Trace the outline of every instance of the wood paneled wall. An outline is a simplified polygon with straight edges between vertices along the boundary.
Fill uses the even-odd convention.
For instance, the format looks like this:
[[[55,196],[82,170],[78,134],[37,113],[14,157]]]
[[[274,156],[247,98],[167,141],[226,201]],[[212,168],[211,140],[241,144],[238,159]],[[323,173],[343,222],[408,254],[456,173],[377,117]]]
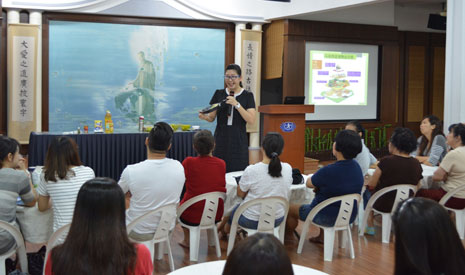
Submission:
[[[264,32],[263,39],[263,43],[268,46],[264,47],[263,55],[262,53],[263,59],[262,74],[265,79],[273,79],[282,77],[283,65],[283,57],[284,43],[283,37],[284,31],[284,21],[279,21],[274,24],[270,24],[266,32]]]
[[[444,67],[445,57],[444,53],[445,35],[433,33],[401,32],[395,27],[296,20],[279,20],[264,26],[264,52],[268,53],[268,47],[273,46],[273,54],[264,59],[263,68],[278,59],[283,59],[283,67],[281,76],[267,74],[263,75],[264,82],[276,81],[278,77],[282,83],[282,99],[288,96],[300,96],[305,94],[304,88],[305,82],[305,43],[310,42],[329,42],[379,45],[380,49],[379,54],[380,58],[378,77],[379,119],[375,121],[362,121],[367,128],[373,128],[388,124],[395,126],[406,126],[413,129],[418,129],[419,122],[424,115],[430,113],[438,113],[442,117],[444,85]],[[307,123],[307,128],[332,129],[345,126],[344,120],[339,122],[317,122]],[[280,35],[283,41],[282,50],[276,49],[275,37]],[[267,37],[274,37],[272,46],[268,42]],[[267,91],[262,90],[262,98],[267,97]],[[285,26],[282,30],[276,26]],[[271,102],[277,104],[283,102]]]
[[[433,47],[433,63],[432,86],[432,95],[431,97],[432,101],[432,105],[431,107],[432,113],[438,115],[443,120],[444,104],[444,96],[445,74],[445,47],[443,46]]]
[[[400,32],[400,46],[403,51],[403,60],[406,60],[401,64],[405,73],[403,74],[404,84],[399,91],[403,96],[403,114],[402,125],[411,129],[420,136],[419,125],[424,116],[434,114],[443,120],[444,100],[445,60],[445,34],[417,32]]]
[[[407,71],[408,79],[406,80],[407,90],[407,106],[406,110],[407,114],[407,122],[416,122],[421,120],[424,115],[424,107],[425,99],[424,95],[425,87],[425,48],[420,46],[407,46]]]

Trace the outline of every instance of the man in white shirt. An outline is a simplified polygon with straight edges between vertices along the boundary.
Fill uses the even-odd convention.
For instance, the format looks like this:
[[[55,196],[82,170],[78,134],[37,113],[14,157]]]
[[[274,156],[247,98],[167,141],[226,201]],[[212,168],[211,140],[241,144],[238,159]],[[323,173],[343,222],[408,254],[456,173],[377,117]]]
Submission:
[[[127,224],[149,211],[171,203],[178,203],[185,180],[185,176],[183,167],[179,161],[166,158],[166,153],[171,147],[173,132],[172,128],[165,122],[158,122],[154,126],[145,142],[147,149],[147,160],[126,167],[123,172],[120,179],[119,184],[123,191],[130,199],[129,209],[126,213],[127,218],[126,220]],[[160,216],[158,215],[148,222],[139,223],[129,235],[133,239],[137,241],[143,241],[150,240],[153,236],[159,221]]]

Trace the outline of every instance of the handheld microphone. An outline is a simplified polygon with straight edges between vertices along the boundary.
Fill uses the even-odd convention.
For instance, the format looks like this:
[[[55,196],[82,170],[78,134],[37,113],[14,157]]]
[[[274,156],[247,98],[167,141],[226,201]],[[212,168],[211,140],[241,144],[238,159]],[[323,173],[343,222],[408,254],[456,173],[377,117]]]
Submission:
[[[233,110],[233,106],[231,105],[229,105],[228,110],[228,116],[231,116]],[[234,96],[234,91],[230,91],[229,94],[229,96]]]

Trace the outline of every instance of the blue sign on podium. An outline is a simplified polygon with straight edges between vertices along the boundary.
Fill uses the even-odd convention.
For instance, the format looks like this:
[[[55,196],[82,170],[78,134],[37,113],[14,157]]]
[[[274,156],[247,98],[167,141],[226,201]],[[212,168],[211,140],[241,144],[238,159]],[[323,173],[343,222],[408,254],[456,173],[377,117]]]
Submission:
[[[293,122],[283,122],[282,124],[281,122],[280,129],[284,132],[293,132],[295,130],[296,126],[297,125]]]

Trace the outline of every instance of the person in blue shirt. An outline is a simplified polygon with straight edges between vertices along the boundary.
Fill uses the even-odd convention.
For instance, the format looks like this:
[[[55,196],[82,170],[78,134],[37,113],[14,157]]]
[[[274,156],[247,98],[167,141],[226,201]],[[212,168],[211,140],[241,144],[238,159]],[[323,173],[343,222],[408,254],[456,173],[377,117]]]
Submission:
[[[306,186],[309,188],[313,188],[315,192],[315,197],[310,204],[298,205],[291,205],[286,224],[286,239],[292,240],[299,219],[305,221],[311,210],[317,205],[325,200],[333,197],[356,193],[360,194],[364,181],[361,169],[359,165],[354,159],[362,150],[362,146],[360,136],[352,130],[342,130],[336,135],[333,147],[333,154],[337,160],[336,162],[320,169],[311,177],[307,179]],[[328,206],[321,211],[315,217],[313,222],[323,226],[333,226],[339,211],[340,203],[336,203]],[[323,231],[320,229],[320,236],[311,239],[311,241],[323,243]],[[352,223],[357,214],[357,207],[355,204],[350,220]]]

